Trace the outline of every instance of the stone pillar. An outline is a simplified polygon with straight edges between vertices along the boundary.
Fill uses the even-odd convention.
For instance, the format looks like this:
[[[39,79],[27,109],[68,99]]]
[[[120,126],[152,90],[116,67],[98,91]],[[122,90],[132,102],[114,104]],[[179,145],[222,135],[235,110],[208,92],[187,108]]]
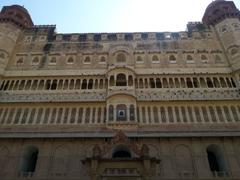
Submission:
[[[127,110],[126,114],[127,112],[127,122],[130,122],[130,108],[129,104],[125,105],[127,106],[126,112]]]
[[[226,164],[227,169],[230,177],[232,176],[234,178],[239,179],[240,177],[240,170],[239,172],[240,167],[237,159],[238,158],[234,151],[234,145],[232,140],[230,139],[224,139],[225,158]]]
[[[207,153],[203,146],[203,145],[200,139],[194,139],[192,143],[193,155],[193,159],[195,166],[195,172],[197,177],[198,175],[198,178],[207,178],[211,177],[211,173],[209,169],[208,161],[207,157]]]
[[[52,161],[51,150],[52,144],[51,146],[52,141],[44,141],[46,142],[42,142],[42,144],[39,148],[38,158],[34,175],[34,177],[41,178],[45,178],[51,175],[51,169]]]
[[[113,105],[113,122],[116,122],[117,118],[117,110],[116,107],[117,109],[116,105]]]
[[[161,149],[162,150],[161,153],[161,160],[163,171],[163,177],[164,175],[163,180],[164,178],[165,177],[166,177],[170,179],[175,177],[176,176],[175,169],[172,162],[173,154],[171,152],[171,144],[168,139],[162,139],[160,143]]]
[[[144,173],[143,177],[144,175],[144,180],[150,180],[151,179],[150,174],[151,176],[151,162],[149,158],[144,158],[143,161]]]
[[[97,159],[92,159],[91,162],[91,180],[97,180],[97,179],[98,173],[97,175],[98,164],[99,164]]]
[[[83,111],[82,120],[82,124],[85,124],[86,118],[86,108],[84,106]]]
[[[137,105],[135,103],[134,108],[134,122],[137,122],[135,123],[139,122],[138,118],[139,118],[137,115]]]

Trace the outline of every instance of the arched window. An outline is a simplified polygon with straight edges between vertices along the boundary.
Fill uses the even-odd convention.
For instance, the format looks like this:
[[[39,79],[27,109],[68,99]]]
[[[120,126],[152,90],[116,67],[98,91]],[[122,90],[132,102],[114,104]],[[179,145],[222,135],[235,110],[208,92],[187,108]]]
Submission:
[[[117,53],[116,62],[119,63],[125,63],[126,61],[126,57],[124,53],[119,53],[118,55]]]
[[[201,59],[202,63],[207,63],[208,61],[207,56],[205,55],[201,55]]]
[[[74,89],[74,79],[71,79],[69,83],[68,87],[70,90]]]
[[[118,74],[117,77],[116,86],[127,86],[127,84],[126,75],[121,73],[122,74]]]
[[[212,80],[209,78],[206,79],[208,88],[213,88],[214,86]]]
[[[99,63],[102,64],[106,63],[106,58],[103,56],[101,56]]]
[[[137,56],[136,63],[143,63],[143,58],[141,56]]]
[[[216,145],[209,145],[207,148],[207,153],[208,161],[210,169],[212,172],[214,176],[226,176],[227,174],[226,164],[225,161],[222,151],[220,147]]]
[[[162,84],[160,79],[158,77],[156,80],[156,88],[162,88]]]
[[[38,158],[38,154],[39,152],[38,148],[34,146],[29,146],[31,147],[26,148],[24,153],[23,156],[20,168],[22,168],[19,170],[23,173],[28,173],[35,172],[36,167]]]
[[[123,145],[120,145],[116,147],[113,151],[112,157],[114,158],[118,158],[123,159],[127,158],[127,159],[132,157],[131,154],[130,150],[128,149],[129,148]]]
[[[186,81],[187,87],[189,88],[193,88],[192,78],[191,80],[191,78],[187,78]]]
[[[32,61],[32,65],[38,65],[39,63],[39,58],[38,57],[34,57]]]
[[[150,86],[151,88],[155,88],[156,86],[155,87],[155,82],[153,78],[150,78]]]
[[[221,57],[219,55],[215,55],[215,63],[221,63],[222,61]]]
[[[93,79],[90,79],[88,82],[88,89],[93,89]]]
[[[67,64],[73,64],[74,62],[74,61],[73,57],[69,57],[67,60]]]
[[[91,59],[88,55],[87,58],[86,56],[83,62],[85,64],[91,64]]]
[[[201,55],[201,60],[207,60],[207,57],[205,55]]]
[[[113,111],[113,105],[110,105],[109,108],[109,113],[108,111],[109,117],[109,121],[113,121],[113,113],[114,109]]]
[[[120,121],[126,121],[127,119],[127,108],[125,104],[119,104],[119,106],[118,104],[116,108],[117,110],[117,120]]]
[[[82,89],[87,89],[87,80],[85,78],[82,82],[81,90]]]
[[[135,119],[135,110],[134,105],[130,105],[130,121],[134,121]]]
[[[23,65],[23,58],[22,57],[17,60],[17,65]]]
[[[187,59],[188,61],[192,61],[193,59],[194,58],[190,55],[187,55]]]
[[[49,64],[53,65],[56,64],[57,59],[55,58],[57,57],[52,57],[50,60]]]
[[[154,55],[152,58],[152,63],[158,63],[159,61],[159,59],[157,55]]]
[[[174,55],[170,55],[169,58],[169,62],[172,63],[176,63],[176,57]]]

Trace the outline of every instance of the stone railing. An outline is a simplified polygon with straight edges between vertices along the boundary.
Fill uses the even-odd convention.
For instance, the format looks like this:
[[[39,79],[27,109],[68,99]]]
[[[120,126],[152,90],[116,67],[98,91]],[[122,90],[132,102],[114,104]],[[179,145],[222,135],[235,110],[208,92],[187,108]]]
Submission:
[[[110,88],[106,93],[106,89],[96,90],[86,90],[76,91],[72,90],[66,91],[57,91],[59,90],[53,91],[46,90],[40,91],[4,91],[0,92],[0,102],[69,102],[69,101],[73,102],[77,102],[81,101],[82,102],[106,101],[106,98],[118,94],[123,94],[130,95],[137,98],[137,100],[146,101],[151,101],[155,100],[158,101],[181,100],[229,100],[240,99],[240,90],[236,88],[229,89],[229,88],[216,89],[212,88],[211,89],[207,88],[191,89],[187,88],[169,89],[136,89],[136,90],[132,87],[116,87],[114,88]]]
[[[184,88],[181,88],[177,89],[140,89],[136,90],[136,93],[137,99],[142,101],[163,100],[169,101],[170,100],[227,100],[240,99],[240,92],[237,88],[233,89],[226,88],[220,89],[208,89],[204,88],[194,89]]]
[[[75,102],[79,102],[79,101],[83,102],[88,101],[86,102],[93,101],[105,101],[106,97],[106,90],[88,90],[84,91],[69,91],[65,92],[57,91],[29,91],[8,91],[0,92],[0,102],[70,102],[68,101]]]

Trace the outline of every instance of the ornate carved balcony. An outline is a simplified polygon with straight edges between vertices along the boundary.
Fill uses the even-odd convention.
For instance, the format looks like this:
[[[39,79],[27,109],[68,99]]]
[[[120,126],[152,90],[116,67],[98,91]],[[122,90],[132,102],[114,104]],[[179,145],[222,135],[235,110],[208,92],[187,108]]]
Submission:
[[[135,90],[133,86],[115,86],[113,87],[109,87],[108,91],[107,96],[108,97],[119,94],[124,94],[129,95],[135,97],[136,97],[136,95]]]
[[[106,90],[94,90],[66,91],[52,91],[46,90],[44,91],[8,91],[0,92],[0,102],[70,102],[68,101],[75,102],[88,102],[101,101],[105,101],[106,97]]]
[[[240,93],[238,89],[237,88],[231,89],[227,88],[217,89],[202,88],[196,89],[182,88],[178,88],[180,89],[140,89],[136,90],[136,95],[138,100],[147,101],[159,100],[163,101],[176,100],[227,100],[240,99]]]

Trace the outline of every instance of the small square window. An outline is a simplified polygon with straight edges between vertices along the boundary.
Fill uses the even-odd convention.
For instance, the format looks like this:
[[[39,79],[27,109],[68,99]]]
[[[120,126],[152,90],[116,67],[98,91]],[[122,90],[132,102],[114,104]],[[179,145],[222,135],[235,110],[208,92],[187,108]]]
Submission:
[[[49,65],[56,65],[57,61],[57,58],[55,57],[50,57]]]
[[[159,63],[159,59],[157,55],[153,55],[155,56],[152,56],[152,63],[156,64]]]
[[[137,64],[141,64],[144,63],[143,58],[142,56],[137,56],[136,61]]]
[[[40,61],[39,58],[40,57],[35,56],[37,57],[33,57],[32,61],[32,65],[38,65]]]
[[[194,63],[194,60],[192,56],[191,55],[187,55],[186,57],[186,61],[189,65],[190,64]]]
[[[105,56],[101,56],[99,62],[99,64],[106,64],[106,57]]]
[[[24,58],[22,57],[18,57],[16,63],[17,66],[19,66],[23,65],[24,61]]]
[[[176,57],[174,55],[170,55],[169,58],[169,63],[174,64],[176,63]]]
[[[67,61],[66,63],[69,64],[74,64],[74,58],[73,57],[69,57],[68,56]]]
[[[25,43],[30,43],[32,40],[32,36],[26,36],[24,40]]]
[[[46,40],[46,36],[40,36],[39,41],[45,41]]]
[[[91,58],[88,56],[87,55],[84,59],[83,64],[91,64]]]

